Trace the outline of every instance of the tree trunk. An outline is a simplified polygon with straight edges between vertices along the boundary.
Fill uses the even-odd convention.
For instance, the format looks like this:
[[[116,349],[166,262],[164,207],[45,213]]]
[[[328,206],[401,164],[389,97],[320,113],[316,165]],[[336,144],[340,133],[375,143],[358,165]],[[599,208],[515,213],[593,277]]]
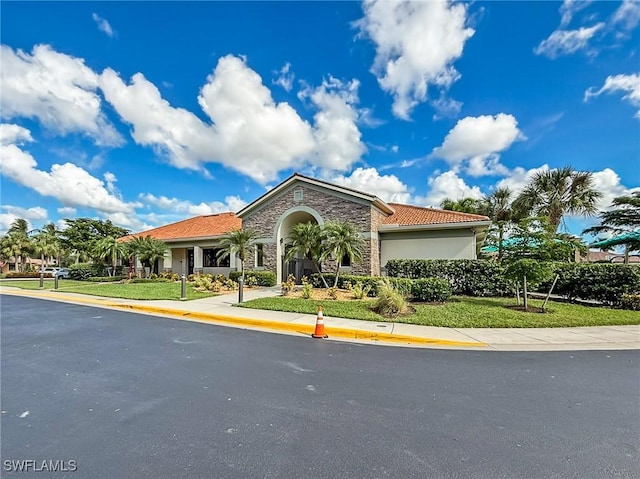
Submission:
[[[630,244],[626,244],[628,245],[625,245],[624,259],[624,264],[629,264],[629,256],[631,247]]]
[[[336,273],[333,288],[337,287],[339,275],[340,265],[341,267],[341,262],[339,261],[337,261]]]
[[[318,264],[314,261],[313,262],[314,266],[315,266],[318,273],[326,289],[330,288],[329,287],[327,282],[319,268]]]
[[[498,227],[499,229],[499,234],[498,255],[498,260],[501,260],[503,255],[503,244],[504,226],[500,223]]]
[[[524,306],[524,310],[527,311],[528,309],[528,298],[527,285],[527,281],[526,274],[523,278],[523,294]]]

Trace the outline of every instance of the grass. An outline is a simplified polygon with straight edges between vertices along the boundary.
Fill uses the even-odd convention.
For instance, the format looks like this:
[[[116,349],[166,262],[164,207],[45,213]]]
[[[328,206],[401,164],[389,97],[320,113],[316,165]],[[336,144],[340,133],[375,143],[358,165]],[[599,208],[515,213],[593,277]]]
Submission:
[[[416,313],[392,319],[385,318],[370,310],[373,300],[353,301],[322,301],[324,316],[375,321],[396,322],[432,326],[463,328],[536,328],[592,326],[640,324],[640,311],[631,311],[553,302],[547,304],[547,313],[522,312],[507,308],[515,305],[515,298],[483,298],[459,297],[448,303],[436,305],[420,304],[412,304]],[[275,297],[257,299],[246,302],[238,306],[250,308],[312,314],[316,314],[319,301],[294,298]],[[541,307],[542,301],[530,300],[530,307]]]
[[[139,300],[180,300],[181,286],[179,282],[135,283],[98,283],[70,280],[59,281],[60,288],[56,291],[84,294],[105,297]],[[39,289],[39,280],[27,280],[23,281],[0,281],[0,286],[11,286],[26,289]],[[187,300],[199,299],[213,296],[212,293],[196,291],[188,282],[187,287]],[[45,289],[53,289],[54,285],[53,280],[45,281]]]

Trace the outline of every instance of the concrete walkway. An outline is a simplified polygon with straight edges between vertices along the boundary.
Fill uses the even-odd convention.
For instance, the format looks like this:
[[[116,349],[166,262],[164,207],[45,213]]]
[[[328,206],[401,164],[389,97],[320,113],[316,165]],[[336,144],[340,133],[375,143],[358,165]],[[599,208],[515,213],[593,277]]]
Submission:
[[[511,351],[606,350],[640,349],[640,325],[561,328],[447,328],[324,317],[325,328],[330,340],[341,340],[399,346]],[[213,323],[228,326],[308,337],[314,331],[316,315],[259,310],[234,307],[238,297],[237,292],[198,300],[184,301],[157,300],[143,301],[99,297],[63,292],[32,290],[4,287],[0,283],[0,293],[67,302],[97,307],[125,310],[177,319]],[[280,295],[280,287],[245,291],[244,300]]]

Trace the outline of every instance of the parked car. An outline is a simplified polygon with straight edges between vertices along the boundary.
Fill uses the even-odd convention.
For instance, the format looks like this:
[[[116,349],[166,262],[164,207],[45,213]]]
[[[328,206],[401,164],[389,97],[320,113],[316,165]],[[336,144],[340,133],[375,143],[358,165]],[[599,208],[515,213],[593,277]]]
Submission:
[[[69,278],[69,272],[68,268],[59,268],[56,273],[54,277],[63,278]]]

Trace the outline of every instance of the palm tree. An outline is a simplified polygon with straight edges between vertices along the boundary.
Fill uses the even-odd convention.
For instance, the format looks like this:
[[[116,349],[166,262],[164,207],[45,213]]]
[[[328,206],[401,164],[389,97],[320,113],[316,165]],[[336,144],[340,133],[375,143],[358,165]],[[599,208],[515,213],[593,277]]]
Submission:
[[[55,238],[53,238],[44,231],[40,230],[33,236],[32,241],[33,249],[34,253],[39,255],[41,259],[41,268],[48,266],[49,259],[56,254],[58,250],[58,246]]]
[[[550,227],[556,233],[565,214],[592,215],[597,212],[597,203],[603,194],[596,190],[593,183],[593,174],[589,172],[576,171],[571,167],[565,167],[560,169],[549,170],[536,173],[514,202],[513,206],[514,210],[522,214],[537,216],[545,216],[549,218]]]
[[[511,206],[512,191],[507,187],[496,188],[491,194],[485,196],[482,201],[480,209],[482,213],[489,217],[493,221],[492,228],[495,226],[498,233],[498,260],[501,260],[503,255],[503,243],[505,230],[510,222],[516,219],[514,212]]]
[[[362,261],[363,255],[364,240],[354,224],[342,221],[328,222],[325,226],[326,235],[325,246],[325,256],[333,258],[336,262],[336,269],[334,287],[338,285],[339,270],[341,266],[342,258],[348,257],[352,263]]]
[[[109,235],[108,237],[102,238],[95,242],[93,248],[93,253],[100,259],[104,261],[111,260],[112,270],[110,276],[115,275],[116,267],[118,258],[126,256],[128,253],[128,248],[126,243],[118,241],[117,239]]]
[[[164,242],[148,235],[145,237],[136,237],[131,241],[127,242],[129,255],[135,255],[144,265],[149,267],[152,275],[155,271],[155,262],[164,256],[168,249],[168,245]]]
[[[453,200],[449,198],[445,198],[440,204],[440,207],[445,210],[476,214],[480,206],[479,201],[473,198],[468,197],[457,200]]]
[[[328,285],[319,266],[323,257],[323,242],[326,236],[324,231],[318,224],[309,222],[307,223],[299,223],[292,228],[287,239],[289,248],[285,256],[285,261],[290,261],[296,257],[305,257],[311,260],[325,287],[328,288]]]
[[[233,230],[227,233],[228,236],[221,241],[220,246],[221,249],[216,257],[219,259],[223,259],[231,255],[237,255],[241,266],[241,278],[244,283],[244,264],[247,258],[253,254],[255,242],[257,238],[257,233],[251,229],[239,229],[237,230]]]
[[[13,257],[16,262],[16,267],[20,266],[19,271],[24,273],[26,260],[30,255],[33,249],[33,245],[29,235],[29,230],[28,223],[25,219],[19,218],[12,222],[7,232],[4,243],[3,249],[5,253]]]

